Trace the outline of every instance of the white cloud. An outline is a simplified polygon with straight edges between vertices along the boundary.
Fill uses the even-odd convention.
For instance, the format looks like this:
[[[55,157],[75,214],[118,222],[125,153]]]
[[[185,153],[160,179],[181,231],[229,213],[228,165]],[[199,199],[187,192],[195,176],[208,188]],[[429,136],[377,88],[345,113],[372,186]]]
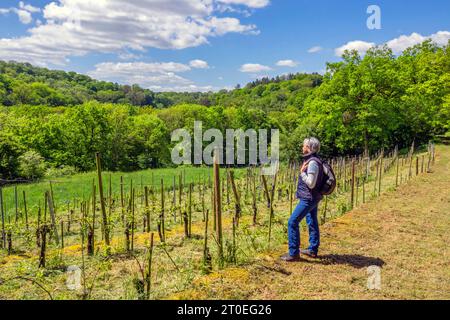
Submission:
[[[25,10],[19,9],[14,9],[16,8],[12,9],[18,16],[20,21],[24,24],[28,24],[32,22],[33,21],[31,13]]]
[[[7,14],[11,12],[15,13],[18,17],[20,22],[24,24],[29,24],[33,21],[32,14],[32,13],[36,13],[41,11],[40,8],[35,7],[24,3],[24,2],[20,1],[19,4],[19,8],[11,7],[13,8],[0,8],[0,14]]]
[[[429,36],[423,36],[417,33],[413,33],[409,36],[403,35],[397,38],[391,40],[386,43],[388,47],[392,49],[395,54],[399,54],[408,48],[421,43],[426,40],[430,39],[437,44],[441,46],[446,45],[450,37],[450,32],[446,31],[440,31],[436,33]]]
[[[101,72],[119,72],[124,74],[136,72],[149,72],[154,73],[177,72],[185,72],[191,70],[190,66],[181,63],[169,62],[155,62],[151,63],[141,62],[123,62],[119,63],[105,62],[96,65],[97,70]]]
[[[142,55],[132,53],[128,52],[122,52],[118,54],[119,59],[124,60],[134,60],[141,59],[142,57]]]
[[[218,0],[218,2],[226,4],[235,5],[242,5],[246,6],[250,8],[262,8],[267,6],[270,2],[270,0]]]
[[[295,61],[291,60],[281,60],[277,62],[276,65],[282,67],[294,67],[298,66],[299,63]]]
[[[197,60],[193,60],[189,62],[190,67],[197,69],[208,69],[209,67],[208,63],[207,62],[202,60],[196,59]]]
[[[153,91],[160,92],[203,92],[218,91],[223,88],[221,88],[210,86],[200,86],[192,84],[191,85],[181,86],[164,87],[160,86],[152,86],[147,89],[149,89]]]
[[[31,13],[36,13],[41,11],[41,9],[37,7],[31,6],[33,5],[26,4],[22,1],[20,1],[19,4],[19,8],[20,8],[27,11]]]
[[[213,91],[220,89],[210,86],[198,86],[190,80],[178,74],[183,73],[191,70],[196,67],[185,64],[172,62],[155,62],[151,63],[141,62],[105,62],[96,65],[94,70],[87,74],[94,78],[107,81],[112,81],[124,84],[138,84],[143,87],[156,91],[176,91],[180,92]]]
[[[324,49],[320,46],[315,46],[311,48],[308,51],[308,53],[317,53],[323,50]]]
[[[350,51],[355,50],[359,52],[360,54],[364,54],[371,48],[375,46],[375,43],[368,42],[356,40],[357,41],[351,41],[344,45],[336,49],[335,48],[335,52],[336,56],[342,56],[346,50]]]
[[[259,64],[247,63],[249,64],[245,64],[240,67],[239,71],[246,73],[258,73],[264,71],[268,71],[272,70],[270,67]]]
[[[448,31],[440,31],[436,33],[431,35],[430,38],[436,43],[441,46],[447,45],[449,40],[450,40],[450,32]]]
[[[208,43],[209,38],[216,37],[231,33],[258,34],[257,26],[242,24],[239,19],[222,15],[217,16],[218,12],[216,8],[217,0],[179,0],[175,1],[159,0],[107,0],[90,1],[80,0],[55,0],[44,7],[42,11],[44,19],[41,24],[28,30],[30,35],[16,38],[6,38],[0,39],[0,59],[24,61],[42,65],[49,64],[65,64],[71,56],[82,56],[92,52],[103,53],[120,53],[127,50],[144,51],[149,48],[170,49],[182,49],[197,46]],[[261,0],[248,1],[248,6],[257,8]],[[24,4],[20,10],[36,10]]]
[[[428,36],[424,36],[418,33],[413,33],[409,35],[402,35],[398,37],[388,41],[385,44],[396,54],[400,54],[406,49],[430,39],[438,45],[443,46],[447,44],[450,39],[450,31],[439,31],[439,32],[432,34]],[[351,41],[345,45],[335,50],[336,56],[341,56],[345,50],[357,50],[360,54],[364,54],[369,49],[375,46],[375,43],[371,43],[362,41]]]
[[[393,51],[395,53],[400,53],[402,52],[409,47],[411,47],[426,40],[426,38],[421,35],[417,33],[413,33],[409,36],[403,35],[397,38],[391,40],[386,43]]]
[[[252,10],[247,9],[243,9],[240,7],[236,7],[231,5],[223,4],[219,3],[216,7],[216,11],[217,10],[222,13],[233,13],[243,15],[243,16],[248,18],[249,17],[252,15]]]

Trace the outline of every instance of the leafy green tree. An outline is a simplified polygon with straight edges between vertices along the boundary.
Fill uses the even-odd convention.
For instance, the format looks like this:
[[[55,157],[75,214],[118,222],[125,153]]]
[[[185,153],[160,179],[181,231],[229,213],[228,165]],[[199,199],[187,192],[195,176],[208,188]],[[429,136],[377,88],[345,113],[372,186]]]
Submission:
[[[0,131],[0,177],[6,179],[12,179],[18,177],[18,165],[19,167],[18,158],[23,150],[19,143],[16,141],[12,135],[4,132]]]
[[[15,104],[19,105],[28,104],[39,104],[38,99],[38,97],[34,95],[34,93],[30,85],[27,84],[22,82],[15,82],[13,85],[13,92],[11,95],[11,101]]]
[[[113,106],[103,106],[95,102],[91,102],[68,109],[63,125],[66,128],[64,137],[66,145],[65,149],[70,158],[66,164],[74,166],[82,170],[90,170],[95,168],[94,157],[96,152],[100,152],[107,168],[111,167],[111,160],[110,147],[107,142],[111,131],[111,127],[108,121],[108,112],[107,108],[111,108]]]
[[[18,158],[19,162],[19,169],[20,175],[28,179],[35,180],[44,176],[46,169],[46,164],[44,159],[38,152],[31,150],[26,152]]]
[[[135,167],[139,167],[141,169],[151,168],[169,164],[170,158],[169,146],[170,134],[162,120],[153,115],[145,114],[134,117],[129,139],[132,146],[132,154],[134,155],[132,162]],[[162,141],[166,141],[166,143],[161,143]]]
[[[96,97],[99,102],[108,103],[117,103],[119,100],[124,98],[125,96],[123,92],[110,90],[103,90],[98,92],[97,91]]]

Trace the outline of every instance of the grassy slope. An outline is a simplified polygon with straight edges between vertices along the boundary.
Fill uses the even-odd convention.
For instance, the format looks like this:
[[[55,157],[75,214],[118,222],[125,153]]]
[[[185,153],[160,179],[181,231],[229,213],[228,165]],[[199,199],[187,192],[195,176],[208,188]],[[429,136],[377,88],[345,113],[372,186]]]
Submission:
[[[195,298],[199,299],[222,298],[267,299],[450,299],[450,250],[448,245],[450,238],[450,147],[439,147],[435,166],[431,174],[422,175],[401,186],[396,191],[383,193],[381,198],[368,202],[347,214],[322,226],[322,242],[320,260],[306,259],[300,263],[289,264],[278,262],[278,256],[285,252],[286,246],[281,246],[246,267],[230,269],[201,278],[195,282],[195,288],[176,296],[176,298]],[[381,290],[367,290],[367,268],[371,265],[382,265]],[[307,233],[302,233],[302,248],[307,245]]]

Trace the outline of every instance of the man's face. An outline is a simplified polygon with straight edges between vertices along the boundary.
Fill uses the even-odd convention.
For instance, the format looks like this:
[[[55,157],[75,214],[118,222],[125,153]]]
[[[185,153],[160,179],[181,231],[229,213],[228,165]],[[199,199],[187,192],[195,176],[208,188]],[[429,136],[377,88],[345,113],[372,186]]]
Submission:
[[[303,154],[305,155],[309,153],[310,151],[309,145],[308,147],[306,144],[304,144],[302,150]]]

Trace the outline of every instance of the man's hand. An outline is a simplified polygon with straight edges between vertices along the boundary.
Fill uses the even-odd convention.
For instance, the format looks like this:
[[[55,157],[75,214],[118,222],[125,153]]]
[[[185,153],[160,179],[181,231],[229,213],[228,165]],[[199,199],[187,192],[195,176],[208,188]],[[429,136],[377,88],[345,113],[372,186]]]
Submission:
[[[309,163],[310,162],[307,162],[303,163],[303,164],[301,168],[301,171],[302,173],[307,171],[307,170]]]

